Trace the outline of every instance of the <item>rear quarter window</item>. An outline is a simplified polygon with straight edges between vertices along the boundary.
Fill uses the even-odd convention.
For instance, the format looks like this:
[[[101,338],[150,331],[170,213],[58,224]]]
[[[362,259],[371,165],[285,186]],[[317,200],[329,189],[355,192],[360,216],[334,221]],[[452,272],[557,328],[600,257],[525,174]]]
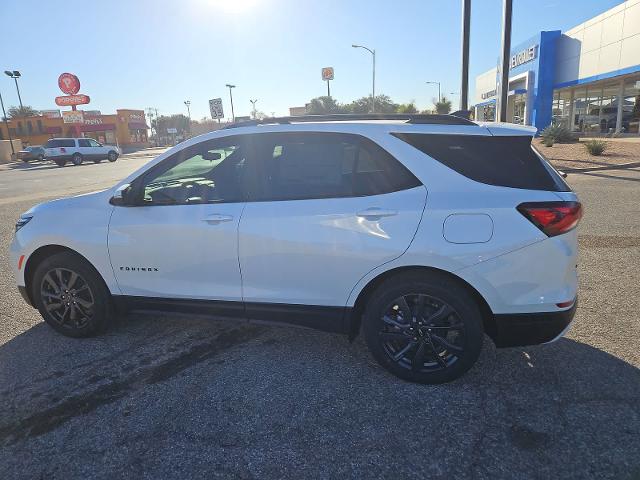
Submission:
[[[75,140],[71,139],[52,139],[48,141],[45,146],[47,148],[72,147],[75,147]]]
[[[441,163],[472,180],[491,185],[534,190],[559,191],[570,191],[570,189],[558,174],[532,149],[530,136],[495,136],[394,133],[393,135],[411,145]]]

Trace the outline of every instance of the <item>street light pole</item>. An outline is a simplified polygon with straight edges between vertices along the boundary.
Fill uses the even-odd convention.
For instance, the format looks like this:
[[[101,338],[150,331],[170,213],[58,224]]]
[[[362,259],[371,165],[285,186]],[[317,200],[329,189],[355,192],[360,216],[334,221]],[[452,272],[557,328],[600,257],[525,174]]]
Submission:
[[[471,10],[471,0],[462,0],[462,65],[459,109],[465,112],[468,108],[468,91],[469,69],[470,28]]]
[[[252,114],[254,119],[256,119],[256,108],[255,104],[257,103],[258,99],[251,99],[249,100],[252,105]]]
[[[498,113],[497,122],[507,122],[507,108],[509,85],[509,75],[510,61],[511,39],[512,11],[512,0],[503,0],[502,43],[502,53],[500,75]]]
[[[375,113],[375,84],[376,62],[376,56],[375,49],[371,49],[367,47],[362,45],[352,44],[352,48],[362,48],[366,50],[372,54],[372,64],[373,68],[372,75],[372,113]]]
[[[2,110],[3,116],[3,120],[7,129],[7,131],[11,147],[12,153],[14,155],[15,155],[15,151],[14,149],[13,142],[10,131],[7,119],[3,101],[1,94],[0,95],[0,103]]]
[[[189,124],[188,125],[189,136],[191,133],[191,123],[190,104],[190,100],[183,101],[186,106],[188,111]]]
[[[232,114],[232,122],[235,122],[234,106],[233,103],[232,89],[236,87],[236,85],[228,84],[226,84],[226,88],[227,86],[229,89],[230,98]]]
[[[6,70],[5,74],[14,79],[16,87],[18,97],[21,110],[23,110],[23,106],[20,93],[18,84],[17,79],[21,77],[21,73],[17,70],[11,71]]]

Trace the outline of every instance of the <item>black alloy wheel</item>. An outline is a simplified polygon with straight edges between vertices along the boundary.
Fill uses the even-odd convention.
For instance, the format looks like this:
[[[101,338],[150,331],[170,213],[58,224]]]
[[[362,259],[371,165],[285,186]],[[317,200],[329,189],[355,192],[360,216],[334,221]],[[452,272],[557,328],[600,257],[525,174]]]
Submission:
[[[55,268],[45,273],[42,279],[40,287],[40,296],[50,319],[63,328],[72,329],[81,329],[86,327],[93,317],[95,301],[92,291],[87,281],[75,271],[63,268]]]
[[[429,272],[412,272],[391,277],[380,284],[371,295],[363,316],[363,329],[368,347],[375,358],[382,366],[402,379],[419,383],[435,384],[451,381],[463,375],[476,361],[480,353],[484,339],[482,317],[475,299],[461,283],[447,276]]]

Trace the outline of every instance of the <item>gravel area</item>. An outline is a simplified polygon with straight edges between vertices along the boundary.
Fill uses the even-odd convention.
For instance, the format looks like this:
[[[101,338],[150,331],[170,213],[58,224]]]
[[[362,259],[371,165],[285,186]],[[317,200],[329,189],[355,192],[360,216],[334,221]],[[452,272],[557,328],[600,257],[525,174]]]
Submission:
[[[541,138],[537,138],[532,142],[539,152],[543,155],[557,168],[567,171],[572,171],[586,169],[607,169],[613,166],[632,164],[640,164],[640,141],[609,140],[603,139],[607,144],[607,148],[603,154],[599,156],[590,156],[583,143],[587,139],[582,139],[578,142],[567,144],[555,144],[551,147],[543,146]]]

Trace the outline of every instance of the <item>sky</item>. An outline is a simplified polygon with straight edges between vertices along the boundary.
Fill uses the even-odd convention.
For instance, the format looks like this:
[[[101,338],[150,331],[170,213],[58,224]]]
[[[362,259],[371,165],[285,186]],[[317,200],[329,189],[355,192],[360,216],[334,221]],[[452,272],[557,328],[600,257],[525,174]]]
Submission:
[[[80,92],[92,97],[86,108],[114,114],[117,108],[145,109],[154,106],[160,114],[187,113],[184,100],[190,100],[193,120],[209,116],[208,99],[222,97],[226,116],[230,116],[229,93],[225,83],[236,84],[233,94],[236,116],[250,114],[250,99],[257,99],[256,108],[267,114],[288,115],[288,107],[302,106],[314,97],[326,94],[326,83],[321,80],[321,67],[333,66],[336,78],[331,83],[331,95],[342,103],[371,94],[371,55],[365,50],[350,47],[354,42],[376,50],[376,94],[385,93],[398,103],[415,102],[419,109],[432,108],[432,99],[437,96],[437,86],[425,82],[440,81],[443,94],[459,102],[461,31],[461,0],[85,0],[0,0],[0,16],[4,29],[0,50],[0,70],[20,70],[22,77],[19,82],[23,103],[39,110],[57,108],[53,99],[61,93],[56,80],[63,71],[76,74],[82,83]],[[621,0],[513,0],[512,46],[544,30],[566,30],[622,2]],[[472,0],[470,67],[470,101],[473,97],[475,76],[495,66],[499,56],[502,0]],[[0,90],[6,107],[19,104],[13,80],[3,75],[0,79]]]

